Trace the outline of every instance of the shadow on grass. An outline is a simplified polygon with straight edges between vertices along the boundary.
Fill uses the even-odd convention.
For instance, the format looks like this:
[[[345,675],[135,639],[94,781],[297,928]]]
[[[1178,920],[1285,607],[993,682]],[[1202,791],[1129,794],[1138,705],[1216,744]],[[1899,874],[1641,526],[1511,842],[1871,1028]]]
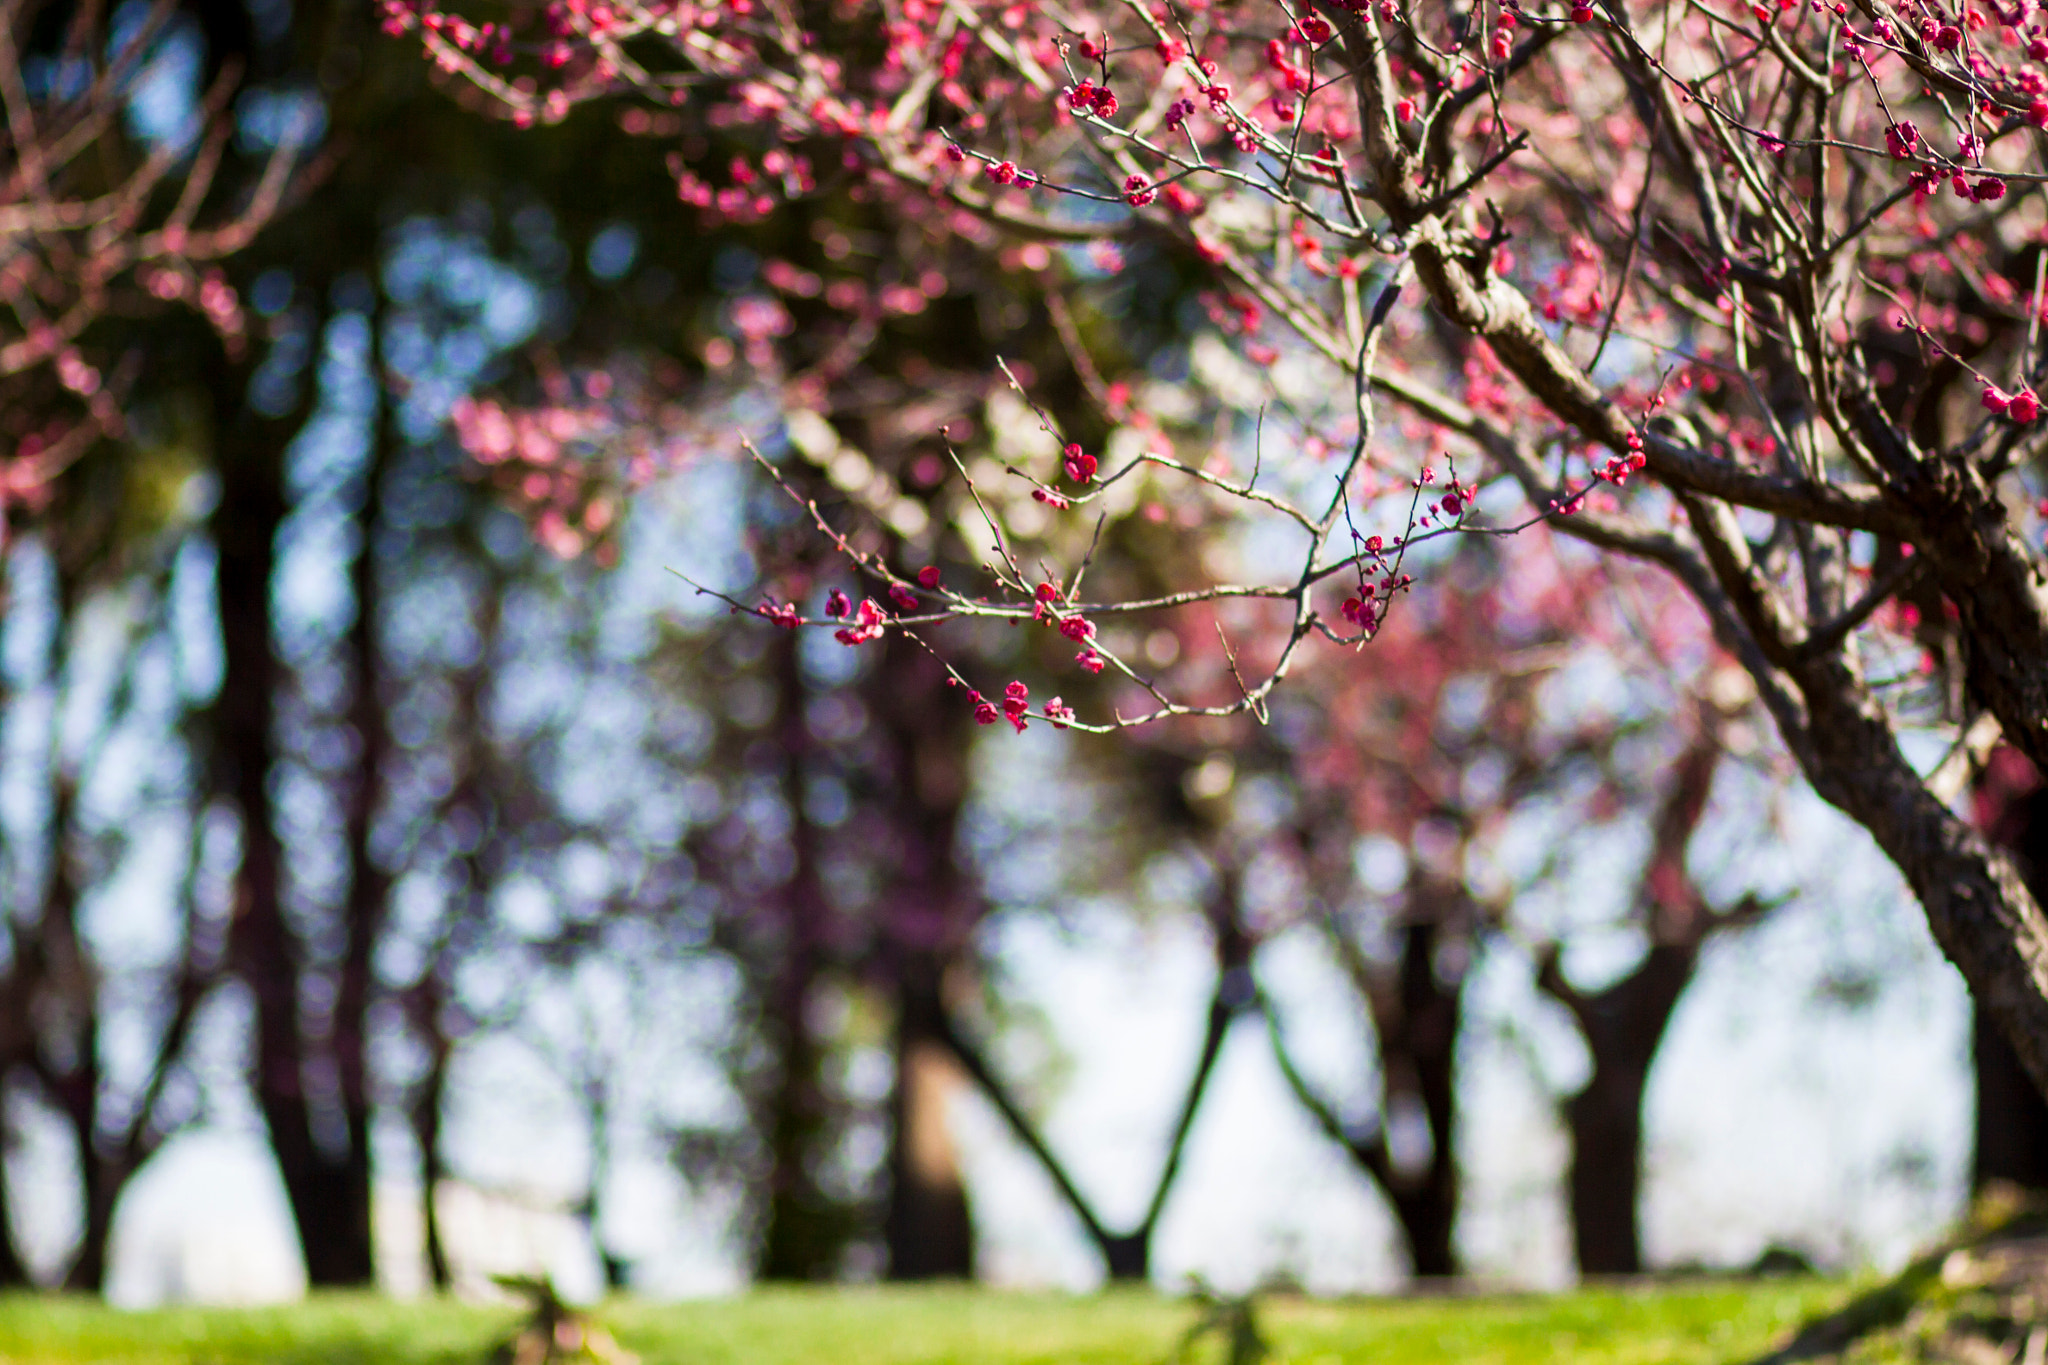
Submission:
[[[1855,1354],[1946,1359],[1982,1358],[2040,1365],[2048,1337],[2048,1205],[2008,1188],[1987,1191],[1958,1232],[1884,1283],[1855,1296],[1843,1307],[1805,1323],[1786,1344],[1748,1365],[1794,1365]]]

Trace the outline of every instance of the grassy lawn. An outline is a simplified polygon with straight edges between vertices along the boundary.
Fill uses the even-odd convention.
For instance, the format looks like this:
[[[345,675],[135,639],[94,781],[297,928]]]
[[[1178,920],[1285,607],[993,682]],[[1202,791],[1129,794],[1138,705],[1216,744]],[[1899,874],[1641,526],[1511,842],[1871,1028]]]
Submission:
[[[1162,1365],[1199,1311],[1190,1303],[1141,1291],[1077,1297],[949,1289],[762,1290],[742,1298],[677,1304],[610,1303],[594,1316],[646,1365],[1080,1365],[1114,1362]],[[1848,1294],[1840,1283],[1806,1280],[1597,1289],[1556,1296],[1334,1301],[1275,1298],[1259,1304],[1259,1323],[1284,1365],[1564,1362],[1628,1365],[1638,1362],[1742,1362],[1766,1351],[1804,1318],[1837,1306]],[[322,1296],[294,1306],[256,1309],[174,1309],[129,1313],[74,1299],[0,1298],[0,1360],[12,1365],[241,1365],[262,1362],[283,1365],[479,1365],[518,1320],[517,1310],[431,1302],[396,1303],[367,1296]],[[1191,1357],[1205,1363],[1222,1358],[1213,1339]]]

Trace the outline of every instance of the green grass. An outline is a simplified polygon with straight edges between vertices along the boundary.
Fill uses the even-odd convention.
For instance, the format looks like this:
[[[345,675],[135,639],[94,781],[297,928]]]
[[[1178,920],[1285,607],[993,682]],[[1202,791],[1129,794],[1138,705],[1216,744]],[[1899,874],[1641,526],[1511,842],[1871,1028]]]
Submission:
[[[646,1365],[1083,1365],[1114,1362],[1162,1365],[1197,1311],[1191,1303],[1140,1291],[1077,1297],[948,1289],[763,1290],[738,1299],[672,1304],[613,1301],[594,1316]],[[1259,1305],[1259,1320],[1282,1365],[1402,1365],[1425,1362],[1489,1365],[1568,1361],[1590,1365],[1745,1361],[1765,1352],[1803,1319],[1837,1306],[1849,1293],[1839,1282],[1811,1281],[1717,1282],[1589,1290],[1554,1296],[1347,1300],[1269,1299]],[[518,1310],[432,1302],[397,1303],[365,1296],[320,1296],[301,1304],[261,1309],[171,1309],[130,1313],[78,1299],[0,1297],[0,1360],[12,1365],[315,1365],[478,1365],[518,1321]],[[1194,1359],[1215,1360],[1213,1344]]]

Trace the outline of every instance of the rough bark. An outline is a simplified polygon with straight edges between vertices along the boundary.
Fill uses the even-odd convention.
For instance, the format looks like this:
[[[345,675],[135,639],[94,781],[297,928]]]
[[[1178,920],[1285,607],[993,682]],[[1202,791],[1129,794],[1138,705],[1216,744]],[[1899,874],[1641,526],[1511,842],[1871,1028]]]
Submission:
[[[2034,1191],[2048,1191],[2048,1108],[2005,1035],[1979,1006],[1973,1010],[1973,1066],[1976,1085],[1972,1188],[1979,1191],[1994,1181]],[[2013,799],[1998,815],[1994,837],[2020,861],[2025,879],[2039,901],[2048,872],[2048,788],[2037,788]]]
[[[1975,1133],[1971,1169],[1971,1188],[1978,1192],[1996,1181],[2036,1192],[2048,1192],[2048,1108],[2004,1034],[1981,1007],[1975,1007],[1972,1019]]]

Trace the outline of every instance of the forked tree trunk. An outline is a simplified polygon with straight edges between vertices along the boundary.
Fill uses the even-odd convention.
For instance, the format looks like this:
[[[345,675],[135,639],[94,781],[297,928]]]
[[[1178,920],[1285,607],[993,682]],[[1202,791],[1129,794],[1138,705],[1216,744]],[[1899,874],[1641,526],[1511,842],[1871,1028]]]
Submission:
[[[1644,1098],[1653,1061],[1676,1006],[1694,972],[1698,945],[1656,945],[1634,971],[1605,990],[1568,1001],[1593,1059],[1593,1073],[1585,1087],[1565,1103],[1571,1146],[1569,1197],[1576,1261],[1581,1275],[1636,1275],[1643,1271],[1639,1214],[1642,1166]]]
[[[1391,965],[1369,962],[1334,921],[1325,921],[1330,941],[1372,1016],[1381,1081],[1381,1101],[1369,1122],[1348,1122],[1295,1065],[1275,1012],[1267,1007],[1269,1033],[1284,1079],[1317,1126],[1344,1150],[1377,1187],[1396,1221],[1414,1278],[1428,1280],[1455,1277],[1461,1270],[1454,1240],[1461,1189],[1457,1161],[1456,1053],[1462,1018],[1463,973],[1440,973],[1438,957],[1450,934],[1463,932],[1464,904],[1440,887],[1416,888],[1415,915],[1399,929],[1399,955]],[[1425,1123],[1430,1151],[1418,1161],[1396,1151],[1388,1131],[1396,1113],[1417,1113]]]

